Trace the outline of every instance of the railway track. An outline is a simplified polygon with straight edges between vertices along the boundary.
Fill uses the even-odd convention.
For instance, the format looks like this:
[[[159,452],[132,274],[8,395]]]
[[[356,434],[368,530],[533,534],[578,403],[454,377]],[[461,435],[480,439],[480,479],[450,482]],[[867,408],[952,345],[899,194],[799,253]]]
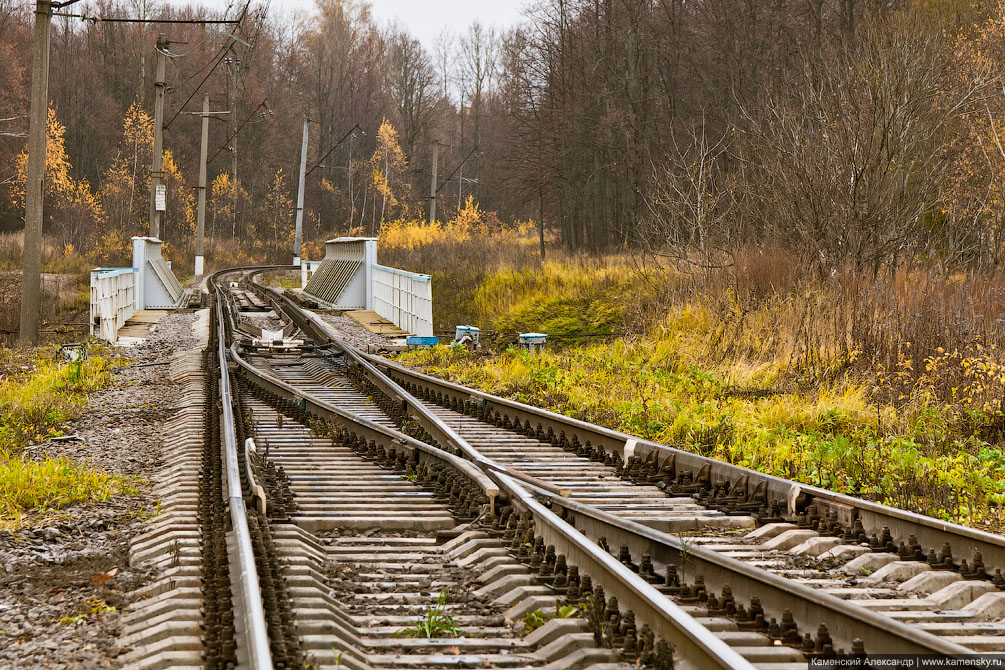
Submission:
[[[808,658],[841,652],[957,655],[1003,650],[1003,538],[748,471],[421,375],[383,359],[362,355],[329,335],[320,321],[284,294],[254,283],[262,269],[236,269],[213,277],[220,372],[223,458],[230,524],[229,561],[234,600],[233,658],[250,667],[409,667],[625,667],[638,664],[658,667],[804,669]],[[416,622],[421,620],[447,634],[436,638]]]
[[[461,457],[405,435],[359,391],[330,401],[284,383],[275,372],[315,358],[323,351],[309,345],[291,352],[237,344],[262,332],[259,326],[243,328],[239,304],[261,316],[261,307],[238,290],[218,291],[221,330],[235,334],[228,354],[234,385],[235,424],[246,426],[248,436],[235,458],[246,463],[245,500],[268,516],[267,546],[273,547],[283,582],[303,662],[317,667],[626,667],[642,657],[655,668],[672,668],[675,655],[685,652],[693,667],[753,667],[739,654],[662,597],[660,593],[566,525],[507,476],[490,476]],[[442,638],[411,630],[445,615],[459,634]],[[274,615],[265,604],[270,639],[276,639]],[[578,550],[587,556],[574,563],[566,558]],[[633,611],[618,604],[640,599]],[[519,625],[527,614],[533,631]],[[267,562],[255,551],[256,566]]]
[[[735,580],[725,576],[715,585],[706,582],[714,563],[743,563],[813,589],[817,595],[848,602],[866,611],[908,624],[969,651],[1005,652],[1005,623],[998,621],[1005,612],[1004,582],[999,565],[986,562],[971,530],[945,524],[936,546],[922,546],[917,537],[931,533],[931,519],[919,518],[916,527],[900,510],[889,510],[890,522],[871,535],[865,531],[854,498],[839,502],[829,496],[823,505],[846,506],[841,512],[855,518],[847,526],[838,520],[838,509],[825,515],[810,501],[802,512],[789,515],[746,497],[727,479],[698,479],[693,471],[673,472],[655,467],[660,452],[651,451],[648,464],[637,456],[624,463],[576,444],[560,431],[558,439],[532,431],[507,428],[493,415],[453,410],[449,399],[438,405],[416,375],[402,368],[381,362],[393,379],[423,399],[427,407],[484,455],[556,485],[572,487],[568,500],[552,496],[551,501],[574,515],[596,510],[632,523],[624,526],[669,542],[677,551],[691,554],[693,565],[708,561],[703,573],[707,588],[718,592],[728,583],[735,592]],[[663,496],[661,505],[639,507],[634,498],[656,488]],[[998,543],[1000,538],[981,533],[981,543]],[[698,510],[678,514],[675,506],[689,504]],[[640,526],[673,534],[671,538],[636,527]],[[891,527],[903,528],[895,542]]]

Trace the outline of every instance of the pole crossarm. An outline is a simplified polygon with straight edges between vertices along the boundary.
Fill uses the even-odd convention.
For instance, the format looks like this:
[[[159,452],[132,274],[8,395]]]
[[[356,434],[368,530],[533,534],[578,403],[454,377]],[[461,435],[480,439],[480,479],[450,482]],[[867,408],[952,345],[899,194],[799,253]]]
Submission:
[[[193,98],[217,68],[233,50],[235,40],[231,38],[211,62],[215,60],[205,76],[179,108],[179,111],[175,113],[165,125],[165,129],[170,127],[181,111]],[[237,19],[229,22],[235,25],[229,34],[223,36],[236,38],[236,32],[245,18],[252,0],[247,0],[246,4]]]
[[[94,23],[129,23],[152,24],[198,24],[202,25],[217,24],[237,24],[238,20],[188,19],[139,19],[112,17],[103,17],[84,14],[78,14],[58,12],[54,12],[52,16],[67,18],[76,18]],[[60,7],[64,5],[52,5],[55,7]]]

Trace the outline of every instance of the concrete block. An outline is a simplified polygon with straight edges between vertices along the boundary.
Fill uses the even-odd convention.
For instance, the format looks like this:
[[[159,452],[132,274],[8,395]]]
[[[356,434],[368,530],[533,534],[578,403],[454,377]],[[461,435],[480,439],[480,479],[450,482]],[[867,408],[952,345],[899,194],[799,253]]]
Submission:
[[[982,595],[968,605],[967,609],[972,609],[975,613],[974,618],[980,620],[990,620],[999,619],[1005,616],[1005,592],[989,592]]]
[[[862,555],[870,552],[870,548],[857,545],[845,545],[839,545],[821,554],[819,558],[832,558],[850,560]]]
[[[577,632],[558,637],[542,647],[538,648],[532,655],[538,658],[543,662],[548,663],[567,657],[580,650],[596,648],[593,633]]]
[[[575,618],[553,618],[545,624],[524,637],[524,641],[527,646],[534,648],[543,646],[564,635],[588,631],[588,624],[585,619],[577,617]]]
[[[592,648],[581,648],[567,656],[551,662],[544,666],[544,670],[581,670],[599,663],[614,663],[620,660],[620,656],[615,650]]]
[[[747,540],[772,538],[780,534],[789,530],[795,530],[799,528],[794,524],[787,523],[770,523],[751,531],[743,536]]]
[[[808,556],[819,556],[842,543],[841,539],[834,537],[812,537],[807,540],[797,545],[788,551],[793,554]]]
[[[769,539],[761,544],[750,548],[765,551],[777,550],[781,551],[790,549],[812,538],[820,536],[815,531],[799,529],[789,530]]]
[[[132,647],[146,646],[167,639],[172,639],[176,641],[186,640],[179,643],[178,649],[200,649],[202,634],[199,621],[187,620],[189,621],[166,621],[120,638],[120,645]]]
[[[473,592],[476,597],[480,598],[510,591],[522,586],[528,586],[536,584],[533,575],[525,574],[513,574],[500,577],[487,585]]]
[[[526,614],[538,609],[545,611],[553,611],[558,598],[555,596],[538,596],[528,597],[511,607],[503,613],[504,620],[510,622],[514,622],[523,618]]]
[[[883,581],[897,581],[902,582],[910,579],[924,572],[928,572],[932,569],[927,563],[923,563],[916,561],[895,561],[889,563],[877,570],[867,577],[859,578],[857,582],[861,585],[877,584]]]
[[[939,590],[948,585],[962,580],[962,577],[957,573],[946,571],[929,571],[917,575],[899,585],[900,590],[916,593],[928,594]]]
[[[997,591],[997,587],[986,581],[969,580],[955,582],[931,594],[928,599],[934,602],[942,609],[958,609],[965,608],[981,596],[989,592]]]
[[[555,593],[548,587],[537,584],[518,586],[491,601],[493,605],[508,606],[513,605],[530,596],[543,596]]]
[[[862,571],[866,571],[871,574],[887,564],[899,560],[899,556],[889,553],[868,553],[851,560],[843,568],[844,572],[849,575],[860,576],[869,576]]]

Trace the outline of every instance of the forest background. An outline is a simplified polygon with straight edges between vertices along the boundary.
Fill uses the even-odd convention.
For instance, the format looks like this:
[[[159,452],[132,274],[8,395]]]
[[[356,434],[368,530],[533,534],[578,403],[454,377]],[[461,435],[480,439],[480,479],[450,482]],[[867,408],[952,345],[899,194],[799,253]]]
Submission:
[[[76,14],[157,19],[240,18],[233,40],[210,25],[126,24],[57,16],[53,25],[45,212],[47,282],[65,308],[86,306],[86,293],[62,288],[60,277],[84,277],[88,267],[129,263],[129,237],[147,232],[152,134],[154,44],[159,31],[170,37],[164,168],[168,197],[161,237],[179,275],[192,271],[198,153],[201,94],[232,114],[210,122],[207,268],[290,260],[302,119],[310,118],[303,257],[319,259],[324,239],[346,234],[379,236],[382,262],[433,274],[437,329],[467,322],[481,325],[491,346],[478,353],[444,348],[408,355],[414,365],[604,424],[760,469],[968,523],[1000,528],[1004,501],[1005,281],[1002,277],[1005,176],[1005,9],[993,0],[546,0],[527,7],[524,21],[503,33],[477,23],[461,34],[443,33],[428,51],[402,25],[379,25],[360,0],[319,0],[313,10],[290,18],[266,2],[236,3],[224,12],[150,2],[109,0],[73,5]],[[30,66],[31,3],[0,0],[0,330],[16,329]],[[536,358],[507,347],[521,329],[549,332],[553,349]],[[439,156],[437,223],[427,223],[433,148]]]

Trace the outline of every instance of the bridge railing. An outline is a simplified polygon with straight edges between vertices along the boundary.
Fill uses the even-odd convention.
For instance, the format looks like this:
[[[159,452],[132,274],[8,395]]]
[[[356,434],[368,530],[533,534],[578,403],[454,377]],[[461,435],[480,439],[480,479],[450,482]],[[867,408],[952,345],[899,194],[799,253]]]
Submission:
[[[135,314],[136,268],[94,268],[90,274],[90,334],[110,342],[116,342],[118,330]]]
[[[313,261],[301,260],[301,288],[305,288],[309,280],[322,264],[322,261]]]
[[[375,264],[373,268],[372,284],[373,288],[373,310],[405,331],[420,336],[433,336],[431,276]]]

